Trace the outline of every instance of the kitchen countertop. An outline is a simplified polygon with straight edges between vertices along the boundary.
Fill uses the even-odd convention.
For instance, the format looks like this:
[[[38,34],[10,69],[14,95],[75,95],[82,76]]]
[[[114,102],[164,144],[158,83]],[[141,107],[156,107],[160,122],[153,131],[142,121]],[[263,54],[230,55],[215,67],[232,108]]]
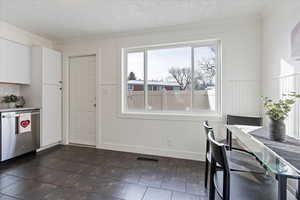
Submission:
[[[0,107],[0,112],[10,112],[19,111],[32,110],[41,109],[37,107],[25,107],[23,108],[5,108],[1,109]]]

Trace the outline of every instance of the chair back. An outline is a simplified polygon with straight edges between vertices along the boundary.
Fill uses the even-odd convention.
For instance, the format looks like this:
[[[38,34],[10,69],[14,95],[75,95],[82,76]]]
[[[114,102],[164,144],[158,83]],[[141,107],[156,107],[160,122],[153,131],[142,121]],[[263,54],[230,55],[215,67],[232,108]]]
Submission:
[[[207,120],[203,122],[203,126],[206,134],[206,153],[207,155],[210,150],[210,144],[208,139],[208,135],[211,130],[213,130],[213,128],[209,126],[208,121]]]
[[[213,130],[210,130],[208,135],[208,139],[210,144],[210,148],[212,159],[218,164],[222,167],[225,173],[227,172],[228,173],[230,172],[229,169],[228,159],[227,158],[225,144],[220,143],[215,140]]]
[[[228,160],[226,152],[225,144],[218,143],[214,138],[213,134],[213,130],[211,130],[208,135],[208,139],[210,143],[211,159],[211,182],[212,180],[210,187],[215,188],[215,184],[214,175],[216,174],[217,170],[217,164],[221,166],[223,171],[223,189],[222,193],[218,188],[217,191],[219,195],[220,195],[223,200],[230,200],[230,170],[228,162]],[[210,191],[210,193],[214,193],[214,192],[214,188],[213,191]],[[209,197],[212,198],[214,199],[213,195]]]
[[[230,125],[242,125],[257,126],[261,126],[262,124],[262,118],[260,117],[253,117],[243,116],[227,115],[227,124]]]
[[[203,122],[203,126],[206,134],[207,137],[208,135],[210,130],[214,129],[213,128],[209,126],[208,121],[207,120]]]

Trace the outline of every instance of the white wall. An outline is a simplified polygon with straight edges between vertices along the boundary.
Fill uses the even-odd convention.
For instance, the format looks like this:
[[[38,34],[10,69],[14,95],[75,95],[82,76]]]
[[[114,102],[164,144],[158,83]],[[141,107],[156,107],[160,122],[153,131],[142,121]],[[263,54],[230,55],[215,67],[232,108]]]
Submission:
[[[262,47],[262,74],[264,78],[262,79],[263,89],[264,87],[263,94],[270,96],[278,97],[280,91],[279,80],[273,80],[279,78],[279,76],[288,75],[292,74],[296,72],[300,72],[300,66],[299,62],[296,62],[291,59],[291,34],[292,30],[295,26],[300,20],[300,12],[299,14],[300,2],[292,0],[281,1],[277,0],[272,3],[272,7],[266,8],[263,16],[262,31],[263,44]]]
[[[53,47],[53,42],[49,40],[32,33],[29,32],[7,23],[3,21],[0,21],[0,38],[1,38],[17,42],[22,44],[31,46],[34,45],[43,46],[51,48]]]
[[[204,159],[205,139],[205,135],[202,129],[201,124],[204,119],[208,119],[217,129],[217,133],[222,127],[222,118],[217,116],[199,117],[167,117],[145,116],[141,119],[134,116],[125,116],[120,114],[120,102],[121,98],[120,93],[121,48],[155,44],[211,39],[216,38],[221,39],[223,53],[222,74],[223,98],[222,102],[223,114],[229,113],[236,114],[259,115],[260,111],[259,101],[260,91],[260,43],[261,29],[260,18],[256,17],[241,19],[217,21],[190,26],[174,27],[171,29],[163,29],[159,32],[153,32],[133,34],[111,38],[75,41],[71,41],[58,46],[63,51],[64,57],[64,105],[68,105],[68,66],[69,56],[93,54],[97,54],[99,59],[98,68],[98,76],[97,88],[99,95],[98,101],[99,117],[97,123],[99,127],[98,147],[103,148],[152,154],[194,159]],[[64,124],[65,142],[68,143],[68,106],[64,107]]]
[[[300,22],[300,15],[299,11],[300,7],[300,2],[292,0],[281,1],[277,0],[272,5],[272,7],[266,9],[263,16],[262,31],[263,44],[262,47],[262,81],[263,95],[277,99],[282,93],[286,93],[293,91],[300,93],[300,61],[296,61],[291,58],[291,33],[296,24]],[[295,106],[287,121],[287,132],[289,135],[300,136],[300,127],[299,123],[300,117],[300,105],[298,100]]]

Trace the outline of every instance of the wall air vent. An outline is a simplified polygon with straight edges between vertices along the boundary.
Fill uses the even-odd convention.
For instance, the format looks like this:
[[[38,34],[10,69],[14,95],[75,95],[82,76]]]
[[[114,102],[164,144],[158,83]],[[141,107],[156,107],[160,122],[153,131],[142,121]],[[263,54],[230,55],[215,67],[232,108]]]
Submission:
[[[147,157],[137,157],[137,160],[144,161],[156,162],[160,161],[158,159]]]

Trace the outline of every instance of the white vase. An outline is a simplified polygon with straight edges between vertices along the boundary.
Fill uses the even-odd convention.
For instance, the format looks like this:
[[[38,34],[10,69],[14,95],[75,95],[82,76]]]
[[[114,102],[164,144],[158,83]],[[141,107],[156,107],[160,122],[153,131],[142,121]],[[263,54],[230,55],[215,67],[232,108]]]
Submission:
[[[14,102],[10,102],[12,103],[8,103],[8,108],[15,108],[16,107],[16,103]]]

